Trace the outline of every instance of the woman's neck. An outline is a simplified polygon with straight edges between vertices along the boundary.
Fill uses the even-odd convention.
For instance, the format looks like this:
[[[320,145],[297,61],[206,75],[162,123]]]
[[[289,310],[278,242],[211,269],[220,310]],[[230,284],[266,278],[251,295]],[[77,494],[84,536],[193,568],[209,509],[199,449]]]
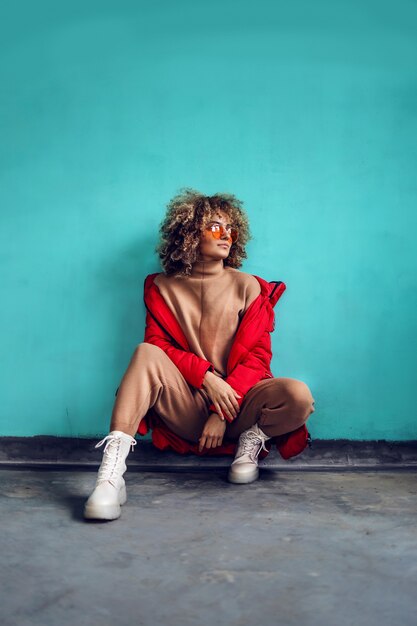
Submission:
[[[225,271],[223,259],[214,259],[210,260],[202,261],[198,260],[193,264],[190,276],[197,278],[218,277],[222,275]]]

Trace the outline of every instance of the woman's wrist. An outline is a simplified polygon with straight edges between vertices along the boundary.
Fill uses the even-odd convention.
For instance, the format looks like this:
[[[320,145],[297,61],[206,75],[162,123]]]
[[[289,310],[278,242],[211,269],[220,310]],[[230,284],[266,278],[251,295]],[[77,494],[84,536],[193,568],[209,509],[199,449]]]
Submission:
[[[202,383],[202,386],[205,390],[205,386],[210,377],[210,375],[214,376],[213,372],[209,370],[207,370],[204,376]]]
[[[209,417],[214,416],[216,416],[220,421],[224,422],[224,417],[215,411],[212,411],[209,416]]]

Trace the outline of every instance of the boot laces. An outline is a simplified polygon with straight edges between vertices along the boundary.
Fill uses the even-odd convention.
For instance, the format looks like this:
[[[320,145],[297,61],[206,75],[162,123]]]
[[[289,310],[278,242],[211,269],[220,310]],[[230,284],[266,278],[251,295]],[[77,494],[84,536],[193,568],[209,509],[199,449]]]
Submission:
[[[260,437],[257,433],[251,430],[249,430],[244,432],[241,436],[240,441],[240,452],[239,456],[247,453],[254,463],[261,449],[268,451],[265,445],[265,439]]]
[[[113,435],[108,435],[105,437],[95,445],[95,449],[96,448],[100,447],[107,439],[107,441],[106,445],[103,451],[103,453],[107,450],[108,446],[113,442],[120,442],[121,440],[121,436],[117,437]],[[134,447],[137,443],[137,441],[133,438],[132,437],[131,444],[131,451],[133,451]]]
[[[118,464],[124,461],[120,455],[120,449],[122,440],[121,436],[117,437],[113,435],[108,435],[95,445],[95,448],[98,448],[106,442],[103,452],[103,458],[98,474],[97,483],[107,480],[115,486],[114,481],[112,478],[114,471]],[[130,443],[131,447],[132,452],[134,448],[137,442],[133,437]]]

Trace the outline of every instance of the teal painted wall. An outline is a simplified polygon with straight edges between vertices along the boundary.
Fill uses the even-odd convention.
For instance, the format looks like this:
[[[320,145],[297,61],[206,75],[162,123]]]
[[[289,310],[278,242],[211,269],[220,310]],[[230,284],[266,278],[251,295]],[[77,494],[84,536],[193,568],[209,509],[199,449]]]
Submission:
[[[0,435],[36,435],[97,436],[107,432],[115,391],[144,330],[143,279],[148,273],[161,270],[153,248],[167,201],[182,187],[189,186],[208,194],[228,190],[244,200],[254,233],[243,270],[287,283],[287,290],[277,305],[272,370],[275,375],[303,379],[311,388],[318,407],[308,423],[313,437],[398,440],[417,439],[414,399],[416,379],[416,258],[417,4],[404,0],[394,3],[365,0],[341,2],[190,1],[130,2],[47,2],[40,0],[1,7],[1,140],[0,144],[1,264],[1,384]]]

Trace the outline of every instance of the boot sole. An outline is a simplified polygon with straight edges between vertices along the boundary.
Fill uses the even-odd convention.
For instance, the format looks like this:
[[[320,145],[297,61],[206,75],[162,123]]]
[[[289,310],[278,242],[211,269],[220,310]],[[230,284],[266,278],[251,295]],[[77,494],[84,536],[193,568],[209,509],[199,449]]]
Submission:
[[[125,486],[119,491],[119,504],[111,505],[102,505],[94,504],[90,505],[86,504],[84,508],[84,518],[89,519],[111,520],[118,519],[121,514],[121,506],[125,503],[127,499],[126,490]]]
[[[229,471],[228,477],[228,481],[235,484],[247,484],[253,482],[257,480],[259,476],[259,471],[258,469],[255,473],[249,476],[248,475],[244,476],[239,475],[234,473],[233,471]]]

